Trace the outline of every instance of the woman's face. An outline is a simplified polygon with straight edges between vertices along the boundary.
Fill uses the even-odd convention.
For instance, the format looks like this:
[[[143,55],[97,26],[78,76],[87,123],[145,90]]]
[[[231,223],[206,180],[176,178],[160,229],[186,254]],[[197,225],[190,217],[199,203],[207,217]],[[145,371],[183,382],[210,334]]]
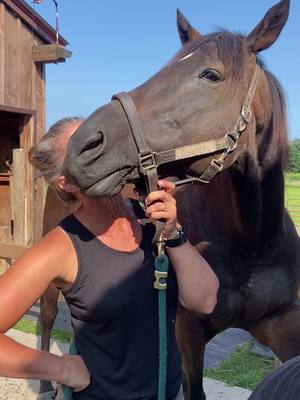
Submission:
[[[60,161],[62,165],[66,152],[66,150],[69,139],[73,134],[80,126],[84,120],[83,119],[78,121],[73,121],[65,125],[63,129],[63,133],[60,136],[57,146],[57,148],[60,153]],[[79,191],[78,187],[70,182],[63,175],[58,178],[57,184],[59,188],[69,193],[72,193],[76,198],[76,193],[80,192]]]
[[[82,120],[70,122],[71,123],[66,124],[64,128],[63,129],[63,134],[61,134],[60,139],[58,145],[58,147],[62,153],[62,161],[64,159],[68,142],[70,138],[73,134],[80,126],[83,122],[84,121],[82,118]]]

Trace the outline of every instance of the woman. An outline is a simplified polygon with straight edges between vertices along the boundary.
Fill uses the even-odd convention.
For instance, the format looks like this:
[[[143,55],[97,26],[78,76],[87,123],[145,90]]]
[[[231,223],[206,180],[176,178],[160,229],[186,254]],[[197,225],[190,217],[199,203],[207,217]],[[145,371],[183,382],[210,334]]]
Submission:
[[[168,280],[167,300],[168,312],[168,363],[167,400],[178,398],[181,381],[180,359],[175,340],[175,322],[177,299],[187,308],[203,313],[211,313],[215,305],[219,281],[206,262],[191,245],[183,240],[177,221],[175,200],[172,195],[175,186],[167,181],[160,181],[158,190],[149,194],[146,200],[146,216],[136,203],[118,195],[113,198],[92,198],[81,193],[78,188],[60,174],[68,139],[83,121],[78,118],[67,118],[56,123],[38,145],[30,150],[30,160],[63,200],[76,201],[80,206],[15,262],[13,266],[0,279],[1,304],[0,319],[0,376],[56,381],[74,389],[74,399],[112,399],[116,400],[153,399],[157,398],[158,352],[157,292],[153,287],[153,257],[152,238],[154,234],[154,224],[144,224],[146,218],[164,220],[163,236],[168,245],[167,252],[172,265]],[[5,336],[5,332],[13,326],[52,283],[62,291],[70,308],[76,343],[80,356],[65,355],[61,356],[27,348]]]

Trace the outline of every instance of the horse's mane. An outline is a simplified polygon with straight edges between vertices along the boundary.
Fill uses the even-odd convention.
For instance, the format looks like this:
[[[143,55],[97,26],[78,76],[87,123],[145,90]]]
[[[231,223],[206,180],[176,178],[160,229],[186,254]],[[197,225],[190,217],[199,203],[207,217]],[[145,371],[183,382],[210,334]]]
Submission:
[[[286,113],[286,99],[281,85],[273,74],[264,67],[264,71],[269,85],[272,102],[268,105],[271,109],[271,116],[268,123],[260,134],[261,136],[261,140],[258,149],[258,160],[262,166],[267,167],[279,163],[284,168],[286,167],[288,159],[288,151],[289,147],[287,118]]]
[[[281,85],[272,73],[268,71],[261,59],[257,56],[257,61],[263,70],[270,90],[261,91],[264,100],[262,103],[266,108],[265,114],[269,116],[262,126],[257,126],[257,166],[265,171],[275,164],[279,164],[284,168],[286,164],[288,152],[288,139],[285,97]],[[201,39],[188,42],[175,56],[171,62],[175,62],[187,55],[200,49],[204,51],[209,43],[213,42],[217,48],[219,58],[224,64],[229,77],[237,81],[241,79],[244,68],[247,54],[247,49],[245,45],[245,36],[229,32],[225,30],[219,30],[221,31],[200,37]],[[218,213],[223,220],[223,228],[230,231],[235,230],[243,230],[242,223],[234,190],[230,177],[230,173],[225,172],[218,176],[216,184],[211,184],[211,186],[207,191],[207,200],[210,205],[215,206],[219,208]],[[218,202],[213,200],[218,198]],[[234,96],[233,91],[230,95]]]

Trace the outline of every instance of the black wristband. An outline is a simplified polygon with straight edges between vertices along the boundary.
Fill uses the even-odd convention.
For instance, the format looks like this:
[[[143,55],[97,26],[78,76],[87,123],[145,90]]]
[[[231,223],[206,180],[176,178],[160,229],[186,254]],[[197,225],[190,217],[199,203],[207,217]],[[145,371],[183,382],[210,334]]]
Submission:
[[[178,230],[178,234],[175,238],[167,240],[165,240],[165,246],[171,248],[179,246],[187,242],[187,240],[183,230],[181,229],[183,228],[179,228]]]

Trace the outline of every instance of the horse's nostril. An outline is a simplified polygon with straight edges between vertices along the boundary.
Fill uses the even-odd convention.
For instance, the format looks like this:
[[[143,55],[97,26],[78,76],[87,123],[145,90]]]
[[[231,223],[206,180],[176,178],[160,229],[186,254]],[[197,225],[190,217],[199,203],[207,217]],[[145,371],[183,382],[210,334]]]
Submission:
[[[104,136],[103,132],[99,131],[84,145],[81,153],[91,150],[95,149],[99,149],[103,147],[104,145]]]

